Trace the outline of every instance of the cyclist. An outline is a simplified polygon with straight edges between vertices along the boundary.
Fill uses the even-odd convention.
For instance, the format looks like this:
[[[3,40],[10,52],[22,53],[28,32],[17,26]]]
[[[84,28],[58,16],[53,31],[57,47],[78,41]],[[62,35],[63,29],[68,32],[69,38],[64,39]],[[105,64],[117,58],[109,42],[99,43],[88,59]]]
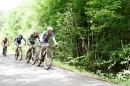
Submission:
[[[26,59],[27,57],[29,52],[30,52],[32,45],[36,44],[35,43],[35,41],[38,37],[40,43],[40,37],[39,39],[38,31],[36,30],[34,30],[33,34],[30,35],[28,39],[28,43],[29,47],[26,54]]]
[[[4,54],[4,49],[7,49],[7,46],[11,45],[10,44],[10,42],[6,36],[2,41],[1,44],[3,46],[3,50],[2,54]]]
[[[22,36],[24,35],[19,34],[19,35],[15,37],[14,42],[17,48],[16,47],[15,53],[15,55],[18,49],[18,47],[17,46],[21,44],[21,40],[23,39],[25,43],[24,45],[26,45],[26,41],[24,37]]]
[[[52,32],[53,30],[53,28],[49,26],[48,28],[47,26],[47,31],[44,31],[40,37],[40,42],[41,40],[42,46],[40,55],[40,59],[43,59],[41,58],[43,54],[42,50],[43,52],[44,48],[44,47],[49,46],[49,42],[48,41],[51,36],[54,42],[55,46],[59,46],[58,45]]]

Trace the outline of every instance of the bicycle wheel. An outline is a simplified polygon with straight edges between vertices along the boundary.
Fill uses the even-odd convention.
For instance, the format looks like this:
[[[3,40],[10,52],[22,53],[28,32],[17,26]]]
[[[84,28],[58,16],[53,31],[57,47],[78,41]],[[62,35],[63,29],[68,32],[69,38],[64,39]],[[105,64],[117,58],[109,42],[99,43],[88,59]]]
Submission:
[[[3,55],[4,56],[6,57],[7,52],[7,48],[4,48]]]
[[[33,66],[35,64],[35,59],[34,58],[35,58],[34,55],[31,56],[31,59],[30,59],[31,61],[30,61]],[[33,52],[33,51],[32,51]],[[34,53],[33,54],[34,54]]]
[[[39,50],[36,55],[35,62],[37,67],[38,65],[38,68],[41,64],[42,60],[40,59],[39,58],[40,54]]]
[[[18,59],[18,55],[19,51],[17,49],[15,56],[16,61]]]
[[[20,62],[22,59],[22,49],[20,47],[19,49],[18,58]]]
[[[31,56],[31,52],[30,51],[27,55],[26,61],[28,64],[30,60],[32,55]]]
[[[47,51],[45,56],[44,59],[44,69],[48,70],[51,66],[52,64],[52,56],[51,51]]]
[[[34,57],[31,57],[31,61],[30,61],[33,66],[35,64],[35,60]]]

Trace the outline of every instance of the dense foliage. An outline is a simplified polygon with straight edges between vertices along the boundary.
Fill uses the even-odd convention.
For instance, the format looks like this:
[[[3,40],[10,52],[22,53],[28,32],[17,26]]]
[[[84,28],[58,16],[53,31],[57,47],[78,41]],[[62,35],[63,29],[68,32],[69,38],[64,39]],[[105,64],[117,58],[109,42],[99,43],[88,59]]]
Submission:
[[[47,26],[52,26],[54,29],[55,36],[58,42],[59,46],[59,51],[57,51],[56,55],[57,59],[58,59],[65,63],[76,66],[78,68],[87,70],[92,71],[102,70],[103,72],[114,73],[120,72],[125,69],[127,71],[130,67],[130,39],[129,35],[130,29],[130,10],[129,12],[130,6],[130,1],[128,0],[24,0],[21,4],[21,5],[6,13],[2,19],[4,23],[2,29],[2,33],[0,33],[1,34],[5,34],[9,36],[13,43],[13,38],[19,33],[21,33],[27,38],[31,32],[35,29],[39,30],[40,34],[44,29],[45,31]]]

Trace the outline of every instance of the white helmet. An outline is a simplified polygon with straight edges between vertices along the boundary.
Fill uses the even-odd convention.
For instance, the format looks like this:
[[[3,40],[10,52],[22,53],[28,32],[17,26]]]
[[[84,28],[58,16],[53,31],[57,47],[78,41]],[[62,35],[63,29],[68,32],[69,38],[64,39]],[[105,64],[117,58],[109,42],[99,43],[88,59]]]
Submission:
[[[34,33],[38,33],[38,31],[36,30],[34,30]]]
[[[48,30],[52,30],[53,32],[53,28],[49,26],[47,28],[47,32]]]

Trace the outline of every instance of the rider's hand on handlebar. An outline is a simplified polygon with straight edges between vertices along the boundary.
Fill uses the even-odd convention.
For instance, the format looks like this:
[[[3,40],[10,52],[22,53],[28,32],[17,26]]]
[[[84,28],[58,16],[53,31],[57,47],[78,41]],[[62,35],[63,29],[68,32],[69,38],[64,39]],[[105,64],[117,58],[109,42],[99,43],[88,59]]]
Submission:
[[[58,44],[55,44],[55,47],[58,47]]]

